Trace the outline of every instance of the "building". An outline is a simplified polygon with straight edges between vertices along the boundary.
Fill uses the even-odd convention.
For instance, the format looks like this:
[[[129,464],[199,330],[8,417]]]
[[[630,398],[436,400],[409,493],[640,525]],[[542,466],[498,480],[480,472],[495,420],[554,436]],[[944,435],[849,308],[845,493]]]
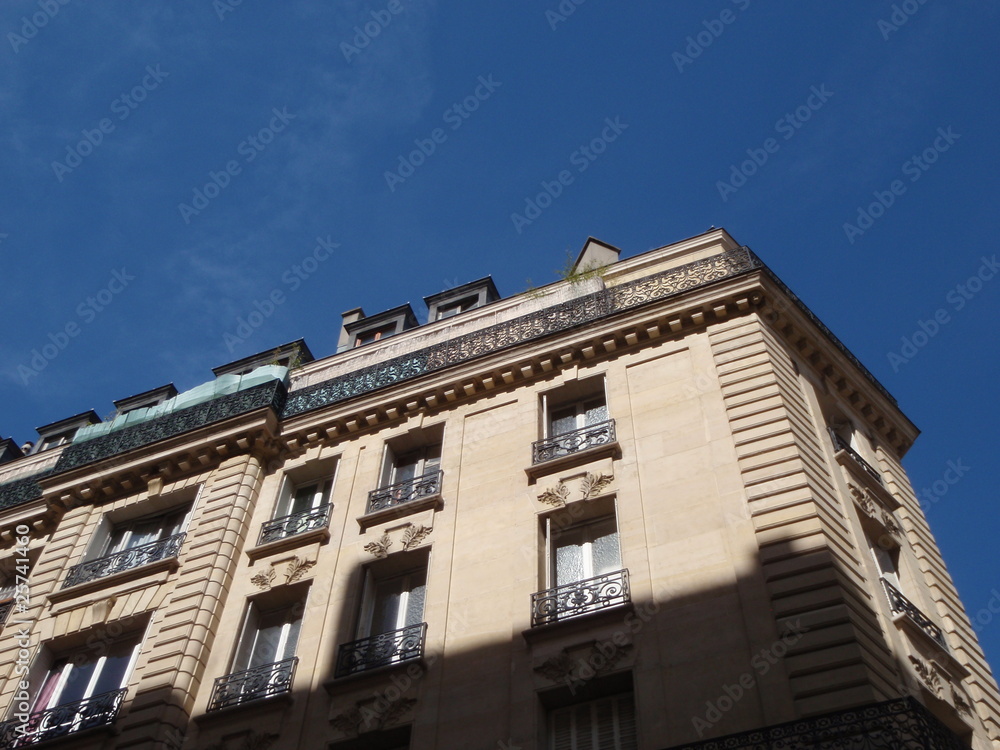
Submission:
[[[0,445],[0,520],[7,623],[0,636],[0,706],[8,707],[0,747],[228,750],[357,749],[470,750],[732,748],[999,748],[1000,704],[996,685],[900,462],[918,432],[875,378],[759,259],[722,229],[622,260],[615,248],[590,238],[565,280],[503,300],[488,277],[427,298],[430,321],[421,325],[408,304],[370,317],[359,308],[346,312],[337,354],[315,359],[302,340],[215,369],[213,381],[179,394],[171,384],[120,400],[111,421],[89,412],[44,427],[26,454],[9,440]]]

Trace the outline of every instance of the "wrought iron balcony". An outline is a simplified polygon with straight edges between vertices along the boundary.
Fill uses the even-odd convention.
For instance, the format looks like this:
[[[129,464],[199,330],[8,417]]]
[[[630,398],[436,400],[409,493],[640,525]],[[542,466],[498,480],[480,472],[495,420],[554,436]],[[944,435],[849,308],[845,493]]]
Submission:
[[[208,711],[213,711],[290,692],[298,657],[294,657],[278,662],[268,664],[216,678],[209,704]]]
[[[569,619],[585,614],[628,603],[630,599],[628,569],[609,573],[532,594],[532,627]]]
[[[443,471],[437,470],[422,475],[409,480],[384,487],[369,492],[366,513],[368,514],[424,498],[440,495]]]
[[[610,444],[616,442],[615,423],[612,418],[586,427],[534,442],[532,446],[532,463],[537,464],[579,452],[597,446]]]
[[[11,611],[13,610],[15,603],[15,599],[11,599],[0,603],[0,628],[5,623]]]
[[[871,476],[880,484],[882,484],[882,478],[880,473],[873,467],[856,451],[851,447],[849,443],[833,430],[829,430],[835,445],[838,450],[843,450]]]
[[[888,599],[893,614],[904,614],[924,632],[944,649],[948,649],[947,643],[941,628],[928,618],[923,612],[888,581],[882,577],[882,583]]]
[[[40,711],[29,715],[27,721],[12,720],[0,724],[0,750],[10,750],[31,745],[88,729],[110,725],[115,721],[126,692],[124,688],[74,702],[64,704]]]
[[[327,504],[314,509],[311,509],[272,520],[264,524],[261,530],[258,546],[301,534],[306,532],[324,528],[328,525],[331,506]]]
[[[339,678],[385,666],[419,658],[423,655],[427,624],[421,623],[394,631],[380,634],[341,645],[339,651],[335,673],[335,677]]]
[[[158,541],[128,549],[111,555],[76,565],[71,567],[62,588],[65,588],[95,580],[144,565],[177,556],[186,535],[182,533]]]

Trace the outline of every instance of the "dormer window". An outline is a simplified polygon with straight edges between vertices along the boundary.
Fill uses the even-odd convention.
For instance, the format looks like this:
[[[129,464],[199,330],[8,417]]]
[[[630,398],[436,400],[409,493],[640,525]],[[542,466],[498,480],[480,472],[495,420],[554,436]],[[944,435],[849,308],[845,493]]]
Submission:
[[[93,410],[37,428],[39,439],[31,453],[37,453],[55,448],[72,442],[78,430],[82,427],[102,421]]]
[[[467,311],[481,307],[501,298],[490,276],[423,298],[428,307],[428,320],[432,322],[447,319]]]
[[[213,374],[218,378],[224,375],[245,375],[260,367],[270,365],[292,368],[312,362],[314,358],[304,339],[299,339],[268,350],[258,353],[212,369]]]
[[[365,317],[361,308],[346,313],[339,349],[355,348],[371,344],[394,335],[401,333],[417,326],[417,320],[409,304],[405,304],[374,315]]]

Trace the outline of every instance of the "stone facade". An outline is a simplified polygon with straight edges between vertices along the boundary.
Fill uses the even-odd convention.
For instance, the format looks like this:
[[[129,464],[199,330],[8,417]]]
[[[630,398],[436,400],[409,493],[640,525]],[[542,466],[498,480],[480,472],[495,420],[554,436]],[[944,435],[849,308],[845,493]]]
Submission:
[[[29,567],[27,595],[13,601],[0,645],[0,707],[10,706],[0,747],[227,749],[384,748],[491,750],[496,748],[855,747],[863,734],[873,747],[1000,747],[1000,698],[991,673],[900,461],[918,433],[884,389],[760,261],[721,230],[620,261],[615,250],[591,239],[578,260],[579,274],[534,292],[489,304],[293,369],[289,383],[236,394],[122,432],[0,464],[0,565],[14,574]]]

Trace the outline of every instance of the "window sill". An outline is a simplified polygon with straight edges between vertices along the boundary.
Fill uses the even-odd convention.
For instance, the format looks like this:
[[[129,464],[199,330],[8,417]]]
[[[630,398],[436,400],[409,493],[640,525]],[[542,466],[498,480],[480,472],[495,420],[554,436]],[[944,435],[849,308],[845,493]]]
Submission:
[[[398,671],[408,671],[413,668],[421,673],[425,673],[429,665],[425,655],[421,656],[354,673],[346,676],[330,678],[323,682],[323,687],[331,694],[335,693],[338,689],[348,684],[353,685],[364,682],[369,679],[373,681],[382,681],[386,676]],[[412,674],[411,679],[417,679]]]
[[[179,562],[177,556],[160,560],[69,587],[49,594],[48,598],[51,603],[57,604],[79,596],[88,594],[115,586],[158,573],[164,573],[168,575],[179,568]],[[160,580],[149,583],[161,583],[164,581]]]
[[[623,620],[626,615],[634,610],[632,600],[624,603],[586,613],[538,626],[522,631],[522,635],[529,644],[584,630],[588,630]]]
[[[890,612],[890,619],[898,629],[905,632],[910,640],[921,645],[918,653],[925,651],[933,655],[933,659],[946,668],[950,675],[958,682],[970,676],[969,670],[957,660],[953,654],[927,633],[906,613],[898,613],[894,614]]]
[[[324,544],[330,540],[330,533],[328,527],[325,527],[293,535],[248,549],[246,553],[251,560],[256,560],[277,553],[316,543]]]
[[[396,505],[358,517],[357,521],[362,531],[372,526],[407,515],[429,509],[440,510],[443,506],[441,493]]]
[[[293,695],[290,690],[283,693],[250,700],[203,713],[193,718],[200,725],[212,724],[216,719],[224,721],[249,709],[256,711],[275,709],[283,710],[293,703]]]
[[[604,458],[620,459],[622,455],[621,447],[619,442],[615,441],[582,450],[563,456],[529,466],[524,470],[530,480],[534,481],[541,477],[556,473]]]

